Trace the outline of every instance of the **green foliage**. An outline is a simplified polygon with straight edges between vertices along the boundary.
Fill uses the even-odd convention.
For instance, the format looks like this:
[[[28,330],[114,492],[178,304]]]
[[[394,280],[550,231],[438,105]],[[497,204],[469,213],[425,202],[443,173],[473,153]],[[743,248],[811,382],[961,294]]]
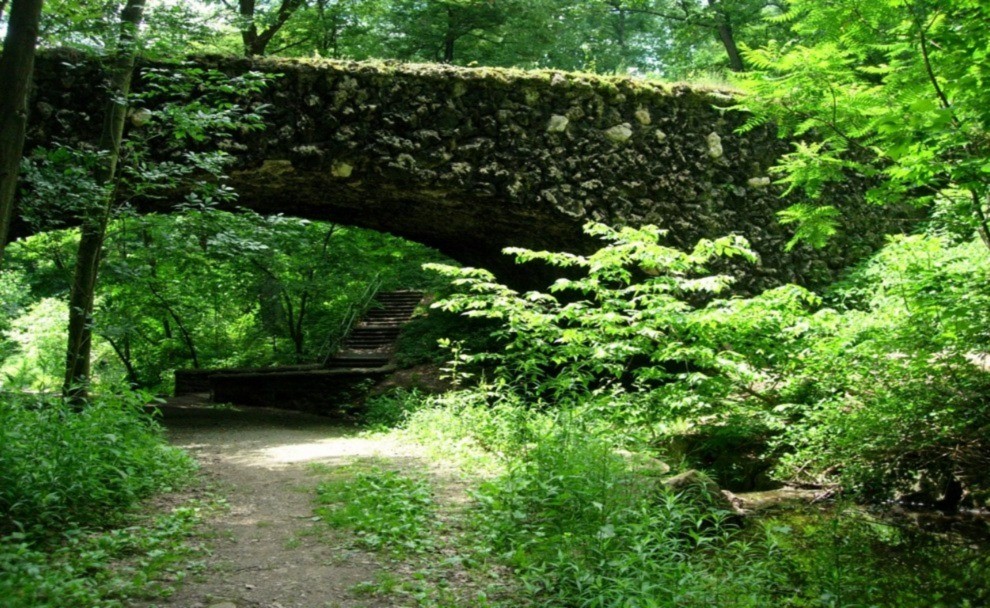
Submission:
[[[773,556],[756,552],[773,548],[752,546],[734,540],[722,514],[684,495],[675,495],[664,488],[659,480],[636,472],[606,443],[578,430],[581,426],[571,423],[540,439],[502,478],[484,485],[479,493],[478,527],[493,551],[518,572],[528,592],[536,595],[538,606],[763,606],[776,577],[763,561]]]
[[[140,33],[142,50],[145,55],[158,59],[170,59],[187,54],[196,49],[211,48],[217,35],[215,16],[201,6],[179,0],[160,0],[148,3],[143,20],[145,24]],[[102,53],[112,46],[111,42],[118,33],[113,26],[118,20],[118,12],[123,4],[91,0],[48,0],[44,5],[38,45],[45,47],[70,47],[92,52]]]
[[[193,533],[194,528],[201,520],[201,506],[191,505],[177,508],[148,522],[133,521],[126,527],[102,531],[75,529],[65,530],[61,544],[51,546],[40,546],[19,532],[0,538],[0,594],[6,608],[62,608],[66,606],[85,606],[89,608],[119,608],[127,598],[150,598],[158,595],[167,596],[171,589],[157,581],[167,575],[174,581],[181,582],[187,573],[188,561],[198,553],[182,541]]]
[[[745,56],[755,69],[739,81],[749,94],[740,106],[753,114],[744,130],[772,120],[784,136],[796,139],[795,150],[783,158],[778,168],[782,183],[814,200],[827,199],[829,193],[852,175],[866,176],[875,186],[866,194],[872,202],[923,204],[940,199],[959,200],[960,209],[988,239],[986,213],[990,192],[990,165],[987,160],[990,127],[989,44],[984,30],[990,11],[985,2],[962,0],[934,3],[921,0],[875,0],[870,2],[791,0],[786,17],[794,40],[750,49]],[[817,238],[821,231],[811,229],[807,235]]]
[[[511,250],[522,261],[537,259],[555,266],[577,269],[587,276],[555,281],[550,294],[535,292],[520,294],[497,283],[487,271],[437,266],[431,267],[449,276],[462,291],[434,305],[473,317],[499,320],[503,325],[496,333],[504,345],[498,354],[476,356],[473,361],[495,363],[494,376],[527,400],[559,407],[580,405],[598,408],[603,416],[651,432],[656,424],[671,424],[682,418],[729,414],[729,396],[752,384],[758,372],[747,365],[737,339],[741,329],[728,322],[726,312],[739,303],[714,299],[704,308],[690,303],[724,292],[732,282],[730,275],[707,275],[705,267],[717,260],[738,256],[755,259],[739,236],[700,241],[689,253],[658,244],[663,233],[654,227],[614,229],[592,224],[586,230],[611,243],[590,256]],[[796,287],[772,295],[796,309],[813,297]],[[771,306],[750,306],[746,325],[758,325]]]
[[[416,411],[423,401],[423,395],[416,390],[397,389],[386,393],[368,398],[363,405],[362,422],[373,429],[378,428],[385,429],[399,427],[412,412]]]
[[[424,480],[377,468],[351,476],[346,470],[335,472],[335,478],[320,484],[317,490],[317,499],[321,506],[316,511],[317,515],[330,526],[348,528],[356,531],[359,545],[376,550],[386,549],[398,555],[426,552],[433,547],[433,497],[429,484]]]
[[[990,567],[985,551],[941,531],[924,531],[906,521],[878,519],[861,509],[839,505],[828,511],[799,510],[765,519],[759,526],[777,548],[773,566],[795,592],[788,605],[801,606],[862,606],[919,607],[923,606],[962,607],[977,606],[986,602],[990,592],[987,581]]]
[[[790,250],[800,242],[804,242],[815,248],[821,248],[827,245],[829,239],[837,233],[838,218],[840,214],[834,207],[826,206],[814,206],[803,204],[796,204],[778,213],[780,224],[787,224],[796,223],[797,227],[791,240],[786,244],[785,249]]]
[[[187,481],[194,465],[184,452],[166,445],[160,428],[143,406],[147,399],[136,395],[100,396],[82,410],[71,408],[59,399],[30,394],[5,392],[0,399],[0,596],[10,608],[81,606],[98,608],[122,606],[125,598],[169,592],[155,581],[166,575],[180,581],[192,551],[181,542],[201,519],[196,505],[178,508],[149,522],[139,520],[132,512],[138,501]]]
[[[3,333],[12,348],[1,369],[7,383],[37,390],[53,390],[60,386],[64,368],[64,352],[66,348],[65,328],[67,316],[67,310],[64,302],[53,298],[44,298],[34,303],[8,322],[9,328]]]
[[[395,361],[398,366],[407,367],[424,363],[433,363],[438,364],[446,362],[449,356],[449,347],[441,344],[449,344],[450,337],[456,336],[457,342],[470,351],[479,352],[495,347],[492,334],[498,323],[475,319],[471,319],[435,308],[431,308],[415,315],[403,328],[396,344]],[[442,294],[449,292],[449,285],[445,279],[434,283],[430,291],[442,298]],[[438,276],[434,273],[430,273],[434,277]]]
[[[987,339],[990,265],[980,242],[951,245],[939,237],[917,236],[895,239],[877,256],[836,289],[834,298],[842,298],[841,309],[826,309],[809,318],[801,354],[781,367],[788,384],[782,395],[784,402],[806,405],[782,405],[791,418],[782,440],[795,449],[783,461],[783,473],[826,471],[841,462],[841,470],[834,470],[845,482],[874,497],[903,492],[920,482],[936,498],[952,478],[962,481],[977,500],[984,500],[989,489],[984,471],[990,456],[984,438],[990,419],[985,397],[990,387],[984,356],[990,346]]]
[[[419,268],[425,262],[446,259],[433,250],[383,233],[277,216],[265,217],[247,213],[233,214],[205,208],[174,215],[123,216],[111,224],[105,250],[95,318],[94,369],[97,383],[112,385],[123,382],[154,389],[166,389],[172,370],[182,367],[252,366],[313,361],[329,336],[338,331],[349,302],[357,298],[374,275],[380,275],[384,289],[409,288],[436,290],[438,277]],[[7,254],[8,276],[19,284],[30,281],[30,290],[20,290],[10,306],[11,316],[6,319],[7,354],[2,370],[40,388],[57,386],[64,361],[64,337],[60,335],[65,312],[61,300],[68,288],[68,267],[75,241],[69,232],[51,231],[11,244]],[[411,356],[414,361],[435,357],[438,331],[428,329]]]
[[[551,291],[566,293],[567,299],[536,292],[521,294],[498,284],[484,270],[441,268],[464,291],[436,304],[449,310],[500,321],[501,349],[459,362],[487,364],[504,402],[540,409],[574,410],[612,427],[611,436],[633,443],[646,441],[675,458],[692,457],[681,446],[684,438],[702,438],[711,446],[723,445],[779,465],[779,476],[815,482],[836,482],[870,500],[885,500],[921,484],[929,503],[950,492],[952,483],[961,483],[976,504],[983,504],[990,489],[982,472],[990,458],[984,436],[990,420],[983,396],[990,390],[986,370],[988,297],[987,259],[978,241],[953,246],[940,237],[922,236],[896,239],[829,297],[830,309],[812,294],[796,286],[784,286],[750,298],[687,300],[699,294],[716,294],[730,282],[727,276],[705,276],[701,266],[721,254],[737,253],[739,244],[731,240],[702,241],[690,254],[659,246],[655,229],[613,231],[595,227],[613,242],[592,256],[516,251],[521,259],[538,259],[584,272],[586,277],[557,280]],[[474,399],[493,404],[487,385],[482,384]],[[723,484],[739,475],[727,466]]]
[[[486,471],[467,522],[468,534],[460,541],[465,561],[487,571],[495,564],[508,566],[517,577],[517,592],[507,605],[562,606],[784,606],[795,608],[854,606],[977,606],[986,597],[988,564],[981,541],[964,541],[942,531],[928,532],[909,522],[875,517],[863,509],[842,503],[789,508],[747,518],[741,527],[731,523],[696,493],[671,494],[663,485],[662,471],[613,448],[622,436],[585,412],[534,412],[522,403],[492,402],[497,391],[484,386],[426,399],[407,420],[407,430],[436,450],[434,457],[463,471]],[[485,446],[488,459],[498,459],[503,467],[474,468],[464,456]],[[953,525],[936,517],[931,522]]]
[[[98,526],[109,522],[143,498],[181,482],[194,466],[185,453],[166,445],[159,426],[143,409],[145,400],[131,395],[98,397],[82,411],[76,411],[57,399],[6,392],[0,400],[0,531],[45,536],[78,526]]]

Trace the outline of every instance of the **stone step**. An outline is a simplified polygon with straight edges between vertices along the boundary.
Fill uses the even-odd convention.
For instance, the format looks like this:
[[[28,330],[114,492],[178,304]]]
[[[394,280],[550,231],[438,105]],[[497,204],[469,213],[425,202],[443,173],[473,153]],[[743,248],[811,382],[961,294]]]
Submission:
[[[399,332],[390,333],[366,333],[352,334],[343,342],[349,342],[353,340],[373,340],[390,342],[399,337]]]
[[[385,366],[390,360],[394,346],[403,326],[410,320],[424,296],[423,292],[413,291],[392,291],[377,294],[370,308],[354,326],[342,342],[340,351],[325,364],[329,368],[373,368]]]

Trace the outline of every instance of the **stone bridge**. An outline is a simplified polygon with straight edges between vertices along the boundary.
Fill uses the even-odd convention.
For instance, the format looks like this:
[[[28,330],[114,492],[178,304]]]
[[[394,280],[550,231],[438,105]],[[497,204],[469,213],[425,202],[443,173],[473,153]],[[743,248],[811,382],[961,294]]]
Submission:
[[[590,219],[615,224],[655,223],[670,230],[672,243],[690,246],[697,238],[735,232],[747,236],[764,261],[746,272],[745,283],[764,285],[793,281],[816,284],[875,248],[882,241],[881,214],[861,202],[861,185],[851,181],[832,193],[846,224],[841,240],[825,251],[783,251],[790,232],[775,221],[775,212],[788,205],[768,177],[768,169],[787,148],[768,126],[742,135],[735,132],[745,116],[725,109],[733,100],[723,92],[630,79],[561,72],[355,62],[205,57],[194,60],[200,66],[233,75],[253,69],[278,76],[264,92],[243,101],[250,106],[266,105],[266,128],[219,143],[237,156],[229,181],[240,196],[236,204],[263,213],[280,213],[383,230],[434,246],[462,262],[504,270],[507,263],[498,251],[510,245],[542,249],[586,249],[580,227]],[[100,121],[102,72],[95,60],[57,51],[39,58],[28,145],[95,139]],[[145,201],[146,210],[166,210],[168,203]]]

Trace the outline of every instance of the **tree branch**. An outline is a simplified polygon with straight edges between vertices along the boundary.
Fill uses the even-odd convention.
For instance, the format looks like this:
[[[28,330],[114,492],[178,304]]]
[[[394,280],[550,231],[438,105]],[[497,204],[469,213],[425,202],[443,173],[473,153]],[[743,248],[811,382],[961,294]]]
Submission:
[[[261,33],[257,35],[256,42],[256,48],[263,54],[267,46],[275,35],[295,12],[305,4],[305,0],[283,0],[278,9],[275,22]]]
[[[972,189],[970,191],[975,214],[978,222],[978,231],[985,245],[990,249],[990,226],[986,214],[983,209],[983,203],[978,193]]]
[[[199,370],[200,366],[196,349],[191,335],[185,326],[181,318],[172,307],[166,298],[157,291],[152,282],[148,281],[147,286],[149,291],[161,304],[166,311],[173,319],[176,323],[190,353],[194,368]]]
[[[936,15],[928,25],[921,27],[921,24],[916,22],[918,26],[922,54],[927,75],[944,109],[949,110],[953,115],[953,122],[957,122],[955,117],[951,110],[951,105],[948,100],[936,78],[931,62],[928,49],[928,43],[926,33],[934,23],[937,16],[937,12]]]
[[[101,332],[99,335],[110,344],[115,353],[125,367],[128,381],[135,387],[141,388],[142,384],[139,379],[130,359],[130,355],[123,350],[114,339],[107,334]]]

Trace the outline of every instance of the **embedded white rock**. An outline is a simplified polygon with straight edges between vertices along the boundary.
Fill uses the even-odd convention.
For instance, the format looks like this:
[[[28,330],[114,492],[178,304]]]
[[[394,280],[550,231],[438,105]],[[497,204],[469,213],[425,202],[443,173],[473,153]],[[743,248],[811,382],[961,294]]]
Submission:
[[[637,121],[642,125],[646,126],[651,124],[652,120],[649,110],[644,107],[639,107],[634,114]]]
[[[353,166],[345,162],[335,161],[331,168],[331,174],[335,177],[342,178],[346,178],[350,177],[353,171]]]
[[[723,149],[720,136],[714,131],[708,135],[706,139],[708,147],[708,155],[716,159],[723,157]]]
[[[551,116],[549,123],[547,127],[547,132],[556,133],[565,131],[569,123],[569,119],[565,116],[559,114]]]
[[[624,143],[630,139],[632,135],[632,129],[629,123],[623,123],[606,130],[605,135],[607,138],[615,143]]]

